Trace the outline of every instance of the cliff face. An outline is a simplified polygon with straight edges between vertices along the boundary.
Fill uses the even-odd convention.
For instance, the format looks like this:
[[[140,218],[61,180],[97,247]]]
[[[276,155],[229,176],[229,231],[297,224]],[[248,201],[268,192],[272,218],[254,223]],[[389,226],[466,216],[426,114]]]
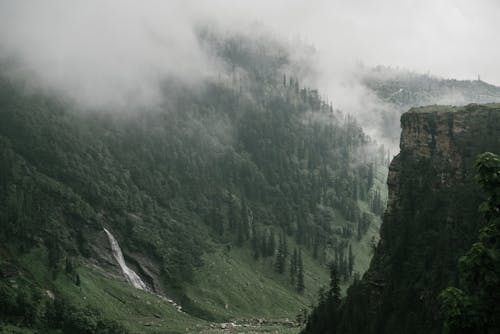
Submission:
[[[477,154],[487,151],[498,153],[500,149],[500,105],[470,105],[463,107],[440,107],[436,106],[412,109],[401,117],[402,130],[399,154],[391,163],[388,179],[389,199],[381,231],[381,239],[369,269],[361,281],[351,288],[342,309],[339,327],[341,333],[441,333],[441,323],[437,295],[443,288],[456,280],[458,258],[467,250],[476,239],[481,220],[478,208],[483,198],[474,181],[474,161]]]

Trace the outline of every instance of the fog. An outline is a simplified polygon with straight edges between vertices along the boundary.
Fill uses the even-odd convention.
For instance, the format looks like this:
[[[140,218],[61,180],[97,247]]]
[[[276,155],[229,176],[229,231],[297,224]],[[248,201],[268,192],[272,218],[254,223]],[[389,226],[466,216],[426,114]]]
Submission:
[[[195,28],[202,24],[213,24],[224,30],[251,31],[256,22],[289,43],[298,39],[315,46],[317,51],[312,59],[315,73],[309,80],[333,100],[336,107],[356,111],[365,108],[366,101],[359,101],[358,97],[365,94],[358,86],[353,74],[359,63],[369,66],[383,64],[450,78],[475,79],[479,75],[486,81],[500,85],[500,67],[496,65],[500,57],[500,45],[497,34],[500,29],[500,2],[493,0],[462,1],[458,0],[426,1],[394,0],[347,1],[333,0],[277,0],[273,1],[257,0],[166,1],[98,0],[74,1],[55,0],[35,1],[0,0],[0,58],[13,59],[20,65],[15,71],[33,81],[65,94],[86,106],[95,107],[114,105],[153,104],[159,99],[158,83],[166,76],[176,77],[192,84],[217,73],[216,65],[202,52],[195,35]]]

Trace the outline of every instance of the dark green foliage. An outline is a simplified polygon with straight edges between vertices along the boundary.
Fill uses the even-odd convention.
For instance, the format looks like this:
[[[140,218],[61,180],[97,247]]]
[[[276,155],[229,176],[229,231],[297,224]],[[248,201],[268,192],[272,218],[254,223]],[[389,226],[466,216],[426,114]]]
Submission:
[[[490,187],[497,164],[493,154],[483,155],[478,166],[480,184],[485,185],[488,201],[480,207],[491,215],[480,215],[478,208],[485,197],[475,179],[474,166],[476,156],[483,151],[497,151],[500,146],[500,111],[497,105],[471,105],[464,107],[428,107],[415,109],[402,116],[403,137],[401,151],[391,164],[389,175],[389,197],[393,196],[391,205],[387,209],[381,229],[381,239],[377,246],[368,271],[363,275],[363,279],[349,288],[348,293],[338,312],[339,321],[330,331],[336,330],[341,333],[442,333],[444,317],[448,319],[448,328],[453,332],[460,332],[461,328],[470,333],[487,333],[487,329],[492,327],[492,333],[498,330],[498,291],[498,254],[494,251],[498,234],[485,220],[492,219],[490,209],[497,213],[498,183]],[[420,142],[413,137],[417,128],[428,133],[430,139],[428,143]],[[342,248],[337,250],[337,266],[340,275],[344,275]],[[448,311],[442,314],[439,299],[440,292],[451,285],[459,288],[449,288],[442,296],[442,301]],[[459,263],[459,257],[469,249],[470,253]],[[480,242],[473,246],[481,226]],[[457,119],[464,125],[465,131],[456,124]]]
[[[122,326],[114,321],[108,320],[101,317],[98,311],[87,308],[77,308],[71,305],[65,300],[57,297],[55,300],[47,302],[45,306],[44,323],[45,327],[51,329],[60,329],[63,333],[68,334],[72,333],[79,334],[92,334],[96,333],[103,334],[115,334],[128,333],[128,331]]]
[[[161,281],[171,290],[182,291],[183,285],[192,279],[194,270],[202,264],[202,255],[220,245],[252,248],[254,259],[277,257],[277,272],[284,273],[287,261],[287,238],[292,238],[305,249],[313,250],[318,261],[324,260],[325,251],[338,239],[349,240],[361,215],[358,200],[368,201],[373,181],[373,164],[366,160],[372,144],[353,117],[336,112],[314,89],[304,87],[296,73],[283,73],[290,66],[286,51],[278,44],[247,39],[243,36],[214,36],[205,31],[201,37],[205,47],[222,60],[223,79],[203,81],[194,89],[174,80],[166,80],[162,86],[165,102],[153,110],[136,110],[106,111],[84,110],[34,87],[26,92],[21,82],[0,74],[0,240],[22,253],[39,244],[44,244],[48,251],[47,265],[55,276],[64,270],[78,282],[74,266],[80,257],[93,259],[99,257],[99,234],[104,226],[112,229],[125,253],[141,254],[157,266]],[[297,255],[294,281],[300,292],[304,289],[302,259]],[[352,226],[340,228],[336,217],[342,217],[342,224]],[[276,234],[279,230],[281,241],[277,245]]]
[[[305,327],[301,333],[306,334],[327,333],[332,334],[337,333],[336,329],[338,318],[338,310],[341,301],[340,286],[340,278],[337,271],[336,265],[330,263],[330,285],[328,291],[320,291],[320,296],[318,305],[312,310]]]
[[[302,253],[301,249],[299,249],[297,261],[297,285],[296,287],[298,292],[303,292],[305,289],[304,273],[304,269],[302,257]]]
[[[459,288],[451,287],[446,288],[440,295],[445,321],[445,333],[495,333],[500,332],[500,308],[499,304],[500,298],[500,157],[491,153],[486,153],[479,156],[476,165],[478,172],[478,181],[487,195],[487,200],[481,205],[481,209],[487,220],[486,224],[479,233],[479,239],[459,262],[460,271],[459,278]]]
[[[72,260],[68,257],[66,258],[65,271],[68,274],[73,274],[74,270],[73,264]]]
[[[254,223],[252,226],[252,233],[251,244],[253,256],[255,260],[258,260],[259,259],[261,254],[260,243],[261,237],[257,232],[255,225]]]
[[[283,232],[279,237],[279,242],[275,260],[275,268],[276,272],[282,274],[285,272],[286,266],[287,252],[286,236]]]
[[[478,173],[477,180],[488,196],[487,200],[481,204],[481,210],[485,215],[487,219],[496,219],[500,214],[500,160],[499,156],[489,152],[480,155],[477,160],[476,165]]]
[[[80,276],[77,272],[76,274],[75,277],[75,285],[79,286],[81,285],[81,281]]]
[[[274,230],[271,230],[269,234],[268,232],[268,237],[267,242],[264,246],[264,250],[265,256],[274,256],[276,249],[276,241],[275,237]]]
[[[128,331],[116,322],[103,318],[101,314],[97,310],[93,310],[87,307],[77,307],[71,304],[61,296],[57,296],[53,300],[42,294],[39,289],[28,284],[22,280],[18,281],[16,285],[6,282],[0,278],[0,321],[13,322],[32,329],[39,332],[49,332],[53,330],[59,330],[63,333],[68,334],[76,333],[81,334],[91,334],[95,333],[106,334],[115,334],[128,333]]]
[[[296,278],[298,273],[298,264],[299,262],[297,249],[295,248],[290,260],[290,280],[292,285],[295,285]]]

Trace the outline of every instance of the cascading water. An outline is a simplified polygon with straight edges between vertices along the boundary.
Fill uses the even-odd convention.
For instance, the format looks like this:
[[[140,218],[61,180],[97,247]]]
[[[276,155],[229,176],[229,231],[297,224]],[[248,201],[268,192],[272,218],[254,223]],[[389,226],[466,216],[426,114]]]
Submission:
[[[126,278],[135,288],[143,290],[147,290],[147,286],[135,272],[126,265],[121,249],[117,241],[111,233],[105,228],[103,229],[106,233],[110,242],[114,258],[115,258],[119,265],[123,273]]]
[[[106,233],[110,242],[114,258],[115,258],[119,265],[123,273],[126,278],[135,288],[152,292],[148,290],[146,285],[136,273],[126,265],[121,249],[117,241],[111,233],[105,228],[103,229]],[[155,294],[158,297],[174,306],[178,310],[176,311],[182,312],[182,307],[173,301],[173,300],[161,295]]]

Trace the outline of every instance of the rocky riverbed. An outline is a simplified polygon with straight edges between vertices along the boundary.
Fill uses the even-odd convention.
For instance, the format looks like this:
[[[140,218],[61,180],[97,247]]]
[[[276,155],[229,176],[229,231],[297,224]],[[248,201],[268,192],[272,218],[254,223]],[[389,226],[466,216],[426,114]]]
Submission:
[[[222,323],[212,323],[208,325],[197,327],[197,333],[204,334],[239,334],[237,333],[256,334],[270,333],[281,334],[297,334],[300,330],[300,328],[296,322],[291,321],[288,319],[261,319],[253,318],[251,319],[241,319],[230,322]]]

